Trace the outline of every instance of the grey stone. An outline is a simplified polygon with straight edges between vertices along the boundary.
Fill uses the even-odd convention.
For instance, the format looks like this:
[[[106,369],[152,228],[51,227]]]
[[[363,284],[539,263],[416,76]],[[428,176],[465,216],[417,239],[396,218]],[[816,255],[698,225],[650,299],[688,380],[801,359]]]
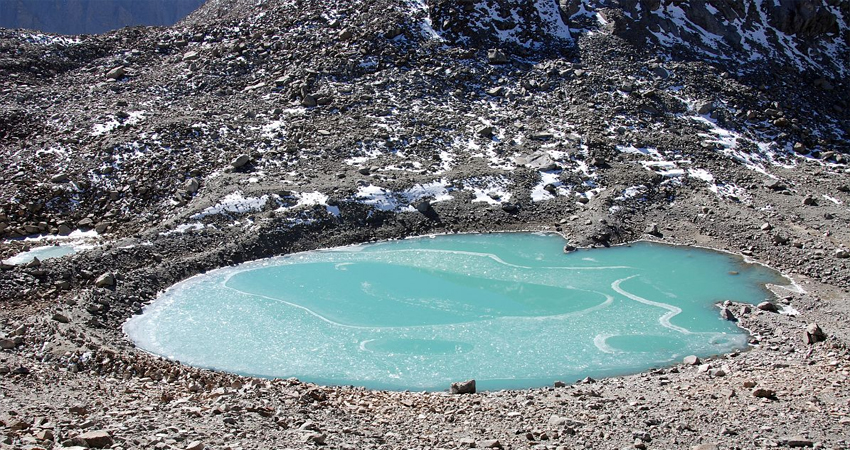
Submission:
[[[200,56],[198,52],[194,51],[189,51],[185,53],[184,54],[182,58],[183,61],[193,61],[198,60]]]
[[[52,316],[52,320],[62,323],[69,323],[70,319],[64,315],[59,313],[54,313]]]
[[[498,49],[489,49],[487,54],[488,62],[491,64],[505,64],[510,62],[509,58],[502,50]]]
[[[185,450],[203,450],[206,448],[204,444],[199,441],[192,441],[186,446]]]
[[[495,439],[490,439],[488,440],[483,440],[478,442],[477,445],[478,448],[503,448],[502,444],[497,440]]]
[[[522,165],[536,170],[545,171],[549,171],[559,169],[557,164],[546,152],[536,152],[527,156],[519,156],[515,158],[515,162],[519,165]]]
[[[187,180],[186,180],[183,185],[184,188],[188,193],[193,194],[197,192],[200,186],[199,181],[195,178],[191,178]]]
[[[0,338],[0,349],[2,349],[6,350],[15,348],[15,344],[13,340],[4,338]]]
[[[695,355],[690,355],[685,357],[684,356],[683,362],[684,364],[689,365],[699,365],[701,362],[700,358]]]
[[[495,132],[495,128],[491,126],[485,126],[477,131],[477,134],[482,137],[488,138],[492,138]]]
[[[90,448],[105,448],[110,446],[113,444],[113,440],[110,434],[104,430],[96,430],[81,434],[74,440]]]
[[[762,398],[773,398],[777,395],[774,390],[765,388],[757,388],[752,389],[751,393],[753,397]]]
[[[476,392],[476,383],[474,379],[465,381],[452,383],[450,389],[450,394],[471,394]]]
[[[94,226],[94,222],[91,218],[87,217],[86,217],[77,222],[77,226],[80,228],[91,228]]]
[[[654,236],[659,237],[661,234],[656,223],[651,223],[646,226],[646,227],[644,231],[646,235],[647,234]]]
[[[51,182],[54,183],[60,184],[69,182],[70,180],[67,174],[62,173],[54,175],[51,179]]]
[[[793,437],[789,437],[784,440],[787,446],[792,448],[796,448],[813,447],[815,443],[811,440],[801,436],[795,436]]]
[[[231,161],[231,166],[236,169],[240,168],[244,166],[250,161],[250,157],[246,154],[240,154],[240,155],[235,158],[235,159]]]
[[[104,273],[95,280],[95,287],[107,287],[115,285],[115,276],[111,273]]]
[[[822,341],[826,340],[826,335],[822,330],[817,323],[809,323],[806,327],[804,335],[804,342],[810,345]]]
[[[108,71],[105,75],[107,79],[114,79],[116,80],[122,78],[126,75],[126,71],[124,67],[123,66],[119,66],[112,69]]]
[[[314,107],[318,105],[318,101],[317,101],[316,97],[310,94],[307,94],[302,97],[301,105],[305,107]]]
[[[311,443],[317,445],[325,445],[327,437],[325,434],[319,433],[309,433],[304,436],[303,440],[307,443]]]
[[[758,304],[757,307],[759,310],[771,312],[778,312],[778,307],[774,304],[770,302],[766,301]]]
[[[720,311],[720,316],[725,320],[733,321],[737,319],[735,317],[734,315],[730,309],[726,307],[722,307]]]
[[[843,249],[837,249],[834,254],[836,258],[843,259],[850,258],[850,250],[841,248]]]
[[[697,113],[700,114],[708,114],[714,111],[715,109],[715,105],[711,102],[707,102],[700,104],[697,108]]]
[[[415,209],[416,207],[417,211],[423,214],[427,214],[432,211],[433,211],[431,203],[427,200],[421,200],[415,204]]]

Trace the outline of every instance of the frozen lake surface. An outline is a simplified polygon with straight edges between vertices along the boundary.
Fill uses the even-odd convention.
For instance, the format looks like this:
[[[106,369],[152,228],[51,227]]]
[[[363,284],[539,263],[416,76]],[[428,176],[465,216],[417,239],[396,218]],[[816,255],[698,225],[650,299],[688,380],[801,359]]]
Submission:
[[[771,297],[764,284],[787,284],[781,274],[759,265],[747,264],[736,256],[703,249],[641,242],[628,246],[563,253],[564,240],[560,236],[528,233],[498,233],[426,237],[302,253],[246,263],[209,272],[176,284],[124,325],[128,336],[142,349],[195,366],[263,377],[294,377],[315,383],[362,386],[380,389],[445,390],[451,382],[475,378],[480,389],[524,388],[550,385],[556,380],[572,382],[582,378],[622,375],[674,363],[690,353],[705,357],[747,347],[747,334],[733,323],[720,319],[716,303],[726,300],[757,303]]]
[[[4,261],[6,264],[15,265],[27,264],[37,257],[41,261],[48,259],[57,258],[71,254],[76,253],[77,247],[73,245],[65,244],[61,244],[59,245],[48,245],[36,247],[24,252],[19,253],[12,257]]]

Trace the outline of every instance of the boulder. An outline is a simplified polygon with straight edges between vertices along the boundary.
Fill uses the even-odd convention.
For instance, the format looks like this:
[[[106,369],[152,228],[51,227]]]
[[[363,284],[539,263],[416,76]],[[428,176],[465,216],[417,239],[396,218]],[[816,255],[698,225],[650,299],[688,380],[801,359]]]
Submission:
[[[488,62],[491,64],[506,64],[510,62],[509,58],[502,50],[498,49],[489,49],[487,55]]]
[[[126,69],[122,66],[118,66],[108,71],[105,75],[107,79],[111,79],[116,80],[122,78],[126,75]]]
[[[751,393],[753,397],[762,398],[775,398],[776,394],[774,390],[770,389],[762,388],[756,388],[752,389]]]
[[[74,440],[81,444],[90,448],[105,448],[110,446],[113,444],[113,440],[111,436],[107,431],[101,430],[96,430],[81,434]]]
[[[231,161],[231,165],[235,170],[244,166],[250,161],[250,157],[246,154],[241,154]]]
[[[107,287],[115,285],[115,276],[111,273],[104,273],[95,280],[95,287]]]
[[[192,194],[196,193],[199,189],[199,181],[195,178],[191,178],[187,180],[186,180],[183,185],[184,189],[189,193]]]
[[[700,358],[695,355],[688,355],[690,356],[686,356],[683,360],[683,363],[687,365],[697,365],[701,364],[701,362]]]
[[[452,383],[450,389],[450,394],[471,394],[476,392],[476,383],[474,379],[465,381]]]
[[[759,310],[771,312],[778,312],[778,307],[774,304],[770,302],[766,301],[758,304],[757,307]]]
[[[826,340],[826,336],[818,324],[813,322],[808,324],[805,331],[804,336],[804,342],[810,345]]]

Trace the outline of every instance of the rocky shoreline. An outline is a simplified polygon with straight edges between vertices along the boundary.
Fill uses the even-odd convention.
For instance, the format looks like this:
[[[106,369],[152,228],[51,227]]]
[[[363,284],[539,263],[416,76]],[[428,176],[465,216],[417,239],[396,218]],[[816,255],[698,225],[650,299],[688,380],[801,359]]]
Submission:
[[[850,449],[850,300],[850,156],[850,96],[841,55],[847,55],[846,3],[808,1],[794,22],[792,9],[747,7],[747,23],[706,23],[741,53],[763,29],[773,37],[751,45],[747,62],[720,58],[695,24],[716,6],[662,2],[645,11],[628,1],[619,10],[597,2],[442,1],[268,1],[214,0],[174,28],[132,28],[95,36],[61,37],[20,30],[0,30],[0,148],[7,159],[0,171],[0,255],[5,259],[31,244],[22,237],[35,234],[65,235],[78,228],[98,232],[97,246],[63,258],[0,268],[0,449],[112,448],[116,449],[393,448],[654,448],[731,449],[804,447]],[[773,302],[794,315],[733,303],[724,307],[751,335],[752,349],[603,380],[552,380],[552,387],[465,394],[372,391],[354,387],[319,386],[296,380],[266,380],[192,368],[139,351],[122,335],[121,324],[168,287],[195,274],[250,260],[320,248],[438,233],[518,231],[558,232],[576,247],[610,246],[646,239],[725,250],[789,275],[803,292],[781,292]],[[791,51],[800,45],[816,50],[808,60]],[[718,4],[726,17],[736,12]]]

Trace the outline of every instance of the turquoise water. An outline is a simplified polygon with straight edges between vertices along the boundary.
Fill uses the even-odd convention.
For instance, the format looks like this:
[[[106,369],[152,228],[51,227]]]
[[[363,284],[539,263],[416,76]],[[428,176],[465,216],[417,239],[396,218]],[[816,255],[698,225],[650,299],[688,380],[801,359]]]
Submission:
[[[76,252],[76,247],[69,245],[48,245],[46,246],[37,247],[25,252],[22,252],[4,261],[5,263],[13,265],[27,264],[33,260],[33,258],[37,258],[41,261],[49,259],[62,257]]]
[[[522,388],[549,385],[554,381],[620,375],[676,362],[688,354],[708,356],[746,347],[748,337],[734,323],[720,319],[715,303],[727,300],[756,303],[770,297],[764,283],[786,284],[787,280],[768,268],[744,263],[739,257],[707,250],[642,242],[627,246],[564,253],[561,236],[526,233],[498,233],[427,237],[289,255],[216,270],[178,283],[124,326],[129,337],[142,349],[195,366],[265,377],[297,377],[306,381],[384,389],[447,390],[449,382],[475,378],[480,389]]]

